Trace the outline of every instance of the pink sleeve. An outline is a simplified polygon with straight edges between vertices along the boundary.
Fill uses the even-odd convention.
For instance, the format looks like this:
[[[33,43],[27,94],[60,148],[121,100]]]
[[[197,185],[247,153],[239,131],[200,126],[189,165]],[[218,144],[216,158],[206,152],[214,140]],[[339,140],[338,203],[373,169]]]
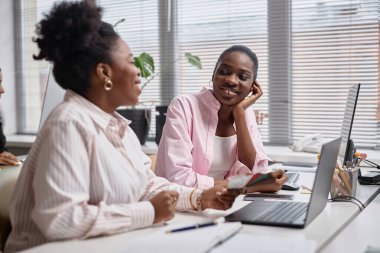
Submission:
[[[192,154],[193,146],[191,136],[192,119],[193,120],[190,106],[177,99],[172,102],[167,111],[166,120],[159,146],[157,156],[156,168],[155,173],[159,176],[167,178],[169,181],[190,187],[207,188],[214,186],[214,179],[206,175],[201,175],[193,170],[193,159]]]
[[[246,118],[249,130],[253,144],[256,150],[256,157],[254,166],[251,170],[237,159],[231,169],[226,178],[232,176],[241,174],[260,173],[268,173],[268,161],[270,160],[265,153],[262,141],[260,132],[257,125],[253,110],[249,107],[246,111]]]

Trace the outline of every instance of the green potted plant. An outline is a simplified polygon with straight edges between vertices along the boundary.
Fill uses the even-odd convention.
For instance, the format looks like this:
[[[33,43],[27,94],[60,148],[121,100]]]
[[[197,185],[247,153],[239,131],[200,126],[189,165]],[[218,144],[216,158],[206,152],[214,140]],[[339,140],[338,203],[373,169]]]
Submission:
[[[151,119],[151,110],[148,108],[137,108],[132,108],[120,109],[116,110],[122,115],[132,121],[130,126],[136,134],[141,144],[145,144],[149,132]],[[141,76],[144,81],[141,87],[144,89],[155,77],[159,75],[159,72],[155,72],[155,66],[153,57],[149,53],[144,52],[134,58],[136,67],[140,69]],[[156,109],[159,113],[156,117],[156,143],[158,144],[161,136],[163,124],[165,123],[167,106],[157,106]],[[195,56],[190,53],[185,53],[185,57],[189,63],[199,69],[203,68],[199,57]]]

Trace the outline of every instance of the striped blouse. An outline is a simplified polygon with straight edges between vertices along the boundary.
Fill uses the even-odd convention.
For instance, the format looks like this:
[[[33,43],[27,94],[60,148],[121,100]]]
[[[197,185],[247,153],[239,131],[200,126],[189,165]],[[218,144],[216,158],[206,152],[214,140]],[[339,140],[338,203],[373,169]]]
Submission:
[[[117,113],[111,114],[106,113],[80,95],[68,90],[62,103],[56,107],[50,115],[41,129],[24,165],[15,187],[10,207],[11,222],[13,229],[7,242],[5,252],[13,252],[36,246],[51,241],[71,239],[83,239],[96,236],[114,234],[152,225],[154,220],[154,208],[149,199],[162,190],[176,190],[180,193],[177,205],[178,210],[191,210],[190,195],[192,189],[170,183],[165,179],[155,176],[150,169],[150,160],[142,151],[138,139],[129,126],[130,121],[125,119]],[[199,196],[200,191],[196,190],[193,201]]]

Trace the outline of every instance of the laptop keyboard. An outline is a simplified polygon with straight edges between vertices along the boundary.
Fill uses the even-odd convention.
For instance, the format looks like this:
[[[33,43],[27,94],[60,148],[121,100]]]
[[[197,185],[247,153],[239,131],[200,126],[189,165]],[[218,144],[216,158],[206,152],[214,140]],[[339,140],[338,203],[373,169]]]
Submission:
[[[298,185],[298,181],[300,174],[297,172],[289,172],[285,174],[289,177],[288,178],[287,181],[283,184],[282,189],[283,190],[292,190],[294,191],[299,189],[300,187],[299,183]]]
[[[292,223],[298,218],[307,211],[308,203],[300,202],[280,202],[262,214],[257,218],[256,217],[255,221],[269,222],[278,223]]]

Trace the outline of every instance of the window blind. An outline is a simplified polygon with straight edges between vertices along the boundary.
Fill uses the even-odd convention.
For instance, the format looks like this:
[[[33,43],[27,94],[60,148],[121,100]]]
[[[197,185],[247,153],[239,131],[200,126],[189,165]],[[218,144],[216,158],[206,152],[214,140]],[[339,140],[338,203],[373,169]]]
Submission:
[[[379,146],[379,119],[375,117],[379,109],[379,78],[378,74],[379,66],[379,0],[373,0],[364,1],[318,0],[310,1],[292,0],[292,7],[292,138],[298,138],[307,134],[319,132],[326,137],[334,137],[339,136],[341,128],[348,91],[350,86],[356,83],[362,83],[351,137],[357,145],[363,147],[372,147]]]
[[[132,1],[116,0],[97,0],[98,4],[104,8],[104,14],[103,19],[107,22],[113,24],[125,18],[125,21],[118,24],[115,28],[122,38],[127,42],[135,56],[137,56],[143,52],[149,53],[154,59],[155,65],[159,67],[160,54],[159,41],[159,28],[158,17],[159,19],[158,5],[159,1],[153,0],[136,0]],[[144,88],[140,98],[141,106],[152,104],[153,102],[160,103],[159,92],[160,75],[158,75]],[[145,83],[143,79],[141,83]],[[155,70],[159,72],[159,69]]]
[[[138,56],[143,52],[149,53],[153,57],[155,65],[155,72],[160,73],[160,56],[159,9],[159,5],[160,1],[152,0],[98,0],[97,2],[99,6],[103,7],[103,20],[109,23],[114,24],[123,19],[126,20],[118,24],[115,28],[120,35],[128,44],[131,49],[134,56]],[[151,117],[149,137],[150,140],[154,140],[155,132],[156,113],[155,106],[161,104],[160,87],[161,74],[157,74],[144,88],[139,98],[139,103],[134,107],[151,109]],[[142,79],[142,85],[147,81]]]
[[[268,114],[268,39],[267,16],[267,1],[223,0],[218,1],[212,0],[195,0],[191,1],[178,1],[178,24],[177,22],[180,61],[179,59],[179,93],[195,93],[200,91],[202,87],[208,87],[216,62],[220,54],[227,48],[233,45],[238,44],[244,45],[248,47],[257,54],[259,65],[257,81],[262,85],[264,94],[253,107],[261,113]],[[190,65],[183,56],[186,51],[200,57],[203,67],[201,70],[197,69]],[[268,140],[268,119],[264,119],[260,128],[264,142]]]
[[[29,0],[19,0],[14,2],[15,9],[16,45],[16,84],[17,82],[16,94],[18,102],[17,105],[17,132],[22,133],[35,133],[38,128],[47,80],[49,70],[49,66],[47,62],[33,60],[32,55],[39,53],[36,44],[32,42],[32,38],[35,37],[35,30],[37,22],[43,17],[43,13],[51,8],[53,1]]]
[[[269,80],[268,78],[269,99],[268,103],[269,109],[269,143],[277,145],[280,144],[287,144],[291,142],[291,138],[290,134],[291,130],[291,83],[291,35],[290,0],[284,0],[282,1],[268,1],[268,42]]]
[[[126,19],[115,28],[127,42],[135,55],[146,52],[152,55],[155,61],[157,75],[143,90],[138,107],[151,107],[153,111],[150,135],[152,140],[155,134],[155,105],[167,104],[175,96],[179,94],[199,92],[203,86],[208,86],[218,57],[223,50],[234,44],[242,44],[248,46],[257,54],[259,61],[258,80],[264,89],[264,95],[253,107],[263,115],[264,119],[259,127],[265,143],[287,144],[307,134],[319,132],[326,137],[339,137],[349,87],[357,82],[362,84],[353,128],[352,137],[359,147],[380,147],[380,98],[378,70],[379,66],[379,0],[312,0],[308,1],[296,0],[277,1],[223,0],[160,0],[98,0],[97,3],[104,8],[104,20],[112,24],[122,19]],[[31,39],[34,34],[35,25],[41,18],[43,12],[51,8],[53,2],[46,0],[19,0],[15,2],[17,33],[17,95],[21,102],[18,108],[19,132],[36,132],[40,116],[47,68],[47,63],[33,61],[31,55],[38,52]],[[200,57],[204,67],[200,70],[189,64],[183,54],[190,53]]]
[[[214,67],[219,56],[223,50],[235,44],[240,44],[248,46],[257,54],[259,61],[258,79],[264,90],[264,95],[254,107],[264,118],[268,111],[268,85],[267,8],[267,2],[263,0],[252,3],[248,1],[232,1],[228,0],[218,1],[213,0],[181,1],[164,0],[160,1],[127,1],[99,0],[98,3],[106,9],[104,17],[107,22],[113,23],[123,18],[127,20],[117,26],[118,31],[131,47],[133,52],[137,55],[141,52],[147,52],[153,56],[158,74],[153,82],[149,83],[143,91],[140,100],[154,101],[153,105],[168,104],[176,95],[200,92],[201,88],[209,85]],[[189,64],[184,56],[186,52],[200,57],[203,66],[200,70]],[[268,120],[264,119],[260,128],[265,141],[268,137]],[[150,137],[154,137],[155,129],[155,118],[153,113],[150,133]],[[171,32],[172,39],[168,38],[167,32]],[[161,66],[162,62],[166,66]],[[171,94],[168,98],[166,94]]]

